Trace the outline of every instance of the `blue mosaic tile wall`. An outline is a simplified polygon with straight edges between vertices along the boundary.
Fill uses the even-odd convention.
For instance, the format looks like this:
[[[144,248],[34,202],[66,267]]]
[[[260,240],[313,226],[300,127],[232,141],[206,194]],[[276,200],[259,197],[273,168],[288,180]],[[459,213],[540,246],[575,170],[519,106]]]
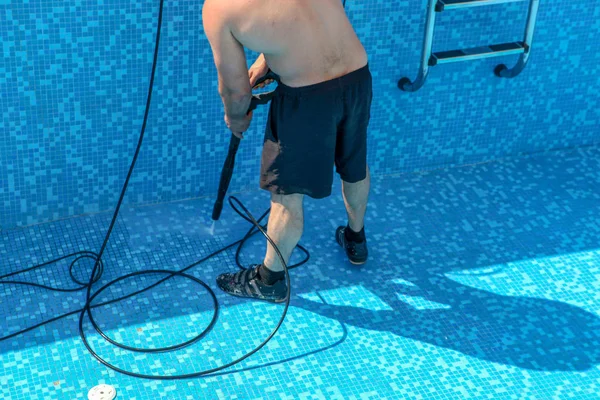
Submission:
[[[0,135],[0,229],[58,219],[113,208],[139,135],[150,73],[158,0],[123,2],[116,0],[0,0]],[[600,29],[600,9],[582,1],[541,0],[531,65],[515,80],[497,79],[491,72],[498,62],[513,63],[517,56],[434,67],[426,85],[417,93],[405,93],[396,88],[398,78],[417,76],[424,26],[425,4],[423,0],[396,1],[347,1],[348,14],[367,49],[375,81],[369,157],[373,174],[380,175],[480,162],[509,155],[599,143],[600,54],[595,50]],[[126,200],[129,204],[163,202],[214,194],[228,142],[210,50],[201,25],[202,0],[167,0],[156,83],[146,140]],[[442,13],[437,26],[434,49],[441,50],[517,40],[523,36],[527,2]],[[232,191],[257,188],[260,147],[266,111],[260,111],[241,149]]]

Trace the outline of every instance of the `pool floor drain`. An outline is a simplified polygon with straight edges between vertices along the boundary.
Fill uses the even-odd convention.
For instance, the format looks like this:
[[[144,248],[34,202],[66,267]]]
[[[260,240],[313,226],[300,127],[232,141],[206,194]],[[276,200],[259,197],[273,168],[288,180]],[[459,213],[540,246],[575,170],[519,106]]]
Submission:
[[[116,396],[116,391],[114,387],[105,384],[101,384],[92,388],[88,393],[88,400],[113,400]]]

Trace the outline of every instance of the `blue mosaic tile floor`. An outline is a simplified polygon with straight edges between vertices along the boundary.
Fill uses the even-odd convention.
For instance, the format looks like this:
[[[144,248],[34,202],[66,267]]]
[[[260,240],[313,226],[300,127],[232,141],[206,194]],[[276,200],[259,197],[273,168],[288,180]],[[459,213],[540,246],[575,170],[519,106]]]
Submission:
[[[350,265],[333,243],[333,229],[345,220],[341,196],[305,203],[307,227],[302,242],[311,252],[310,262],[292,272],[293,295],[291,308],[282,329],[264,349],[241,364],[215,376],[183,381],[154,381],[131,378],[106,369],[88,354],[78,335],[77,316],[68,317],[41,328],[0,342],[2,399],[86,399],[89,388],[104,382],[116,386],[119,399],[599,399],[600,393],[600,148],[585,148],[423,173],[375,178],[367,222],[371,259],[361,270]],[[205,199],[124,210],[104,258],[106,269],[99,285],[131,271],[150,268],[180,269],[240,237],[248,225],[227,208],[214,236],[207,231],[211,202]],[[118,350],[102,341],[85,322],[93,346],[104,358],[129,371],[153,374],[182,374],[219,366],[252,349],[268,335],[280,317],[282,307],[224,296],[214,285],[214,277],[233,263],[235,251],[229,251],[191,270],[191,274],[209,283],[215,290],[222,307],[216,327],[202,342],[172,353],[156,355],[134,354]],[[179,277],[141,295],[94,312],[95,318],[110,337],[132,346],[161,347],[185,341],[205,327],[212,316],[211,300],[200,287]],[[0,233],[0,275],[80,250],[97,250],[110,218],[109,214],[96,214]],[[0,331],[3,337],[47,319],[80,308],[85,292],[57,293],[29,287],[0,284]],[[60,287],[73,287],[66,262],[33,274],[22,274],[19,279]],[[128,280],[109,289],[101,300],[122,295],[162,277],[157,275]],[[257,216],[266,208],[268,195],[260,191],[238,195]],[[258,261],[265,245],[259,238],[250,242],[241,257],[247,263]],[[82,279],[91,262],[78,262],[74,274]]]

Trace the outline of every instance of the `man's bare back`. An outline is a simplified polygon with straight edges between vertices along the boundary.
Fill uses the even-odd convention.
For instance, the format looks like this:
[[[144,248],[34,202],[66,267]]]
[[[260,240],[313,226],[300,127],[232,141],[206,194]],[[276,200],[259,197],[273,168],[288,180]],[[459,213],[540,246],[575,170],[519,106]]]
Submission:
[[[208,18],[223,18],[234,39],[246,48],[264,54],[269,68],[279,75],[284,84],[294,87],[310,85],[338,77],[367,65],[367,54],[350,23],[340,0],[205,0],[219,5],[210,5],[219,11],[213,13]],[[205,18],[204,24],[212,23]]]

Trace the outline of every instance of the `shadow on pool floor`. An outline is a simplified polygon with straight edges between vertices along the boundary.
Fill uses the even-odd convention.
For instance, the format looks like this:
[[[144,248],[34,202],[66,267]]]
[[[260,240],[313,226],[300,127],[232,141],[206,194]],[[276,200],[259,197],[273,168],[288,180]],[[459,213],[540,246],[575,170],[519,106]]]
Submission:
[[[311,262],[292,272],[293,293],[292,306],[359,328],[381,331],[442,347],[484,360],[535,370],[560,371],[583,371],[600,364],[600,319],[598,315],[598,266],[600,262],[600,186],[600,150],[595,148],[566,152],[559,152],[453,169],[375,179],[366,223],[371,254],[370,262],[361,269],[351,267],[333,241],[334,227],[345,219],[338,185],[334,196],[322,201],[306,200],[306,229],[301,243],[311,251]],[[140,268],[181,268],[237,237],[247,226],[230,212],[226,213],[217,237],[209,240],[197,222],[198,210],[209,207],[209,200],[193,201],[133,209],[124,214],[105,259],[107,266],[105,281]],[[7,264],[1,265],[3,273],[98,244],[107,218],[106,214],[1,233],[0,254]],[[13,316],[3,321],[1,331],[10,333],[49,318],[48,313],[40,312],[41,291],[0,285],[1,314]],[[318,293],[359,287],[385,304],[384,309],[375,310],[340,302],[314,302],[295,294]],[[72,321],[62,321],[57,335],[20,336],[0,344],[0,349],[21,348],[75,336],[78,332]],[[59,314],[82,306],[84,292],[69,295],[53,294],[44,308]],[[214,286],[214,278],[233,262],[232,252],[194,270],[194,274]],[[458,278],[491,266],[498,270],[488,276],[490,288],[475,287],[482,282],[465,284]],[[240,195],[252,210],[261,210],[267,204],[264,192]],[[247,263],[260,261],[262,241],[251,241],[242,257]],[[40,279],[68,285],[68,274],[57,271]],[[162,316],[185,315],[180,308],[162,301]],[[128,324],[143,323],[148,315],[131,313]],[[245,302],[218,294],[229,308]],[[105,329],[122,327],[122,319],[107,319]],[[209,310],[209,304],[198,303],[197,312]],[[410,300],[420,299],[425,305],[416,307]]]

